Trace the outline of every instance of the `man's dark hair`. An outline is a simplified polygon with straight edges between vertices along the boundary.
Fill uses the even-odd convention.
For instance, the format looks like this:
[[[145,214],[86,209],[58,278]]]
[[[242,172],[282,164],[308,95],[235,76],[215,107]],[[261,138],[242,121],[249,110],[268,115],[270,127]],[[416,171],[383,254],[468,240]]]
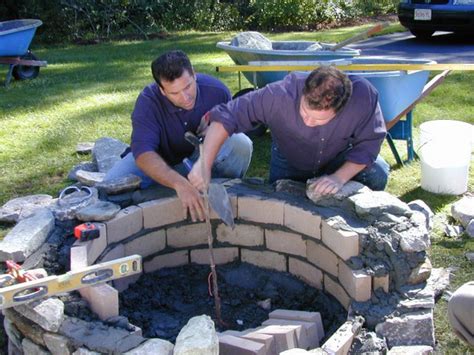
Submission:
[[[185,69],[191,76],[194,72],[191,63],[187,55],[182,51],[178,50],[174,50],[165,53],[161,55],[153,61],[151,67],[153,76],[156,82],[162,87],[161,80],[168,81],[173,81],[181,76]]]
[[[346,74],[332,66],[322,66],[312,71],[305,82],[303,93],[309,108],[315,110],[325,110],[332,109],[336,112],[340,111],[344,106],[346,104],[352,93],[352,83]]]

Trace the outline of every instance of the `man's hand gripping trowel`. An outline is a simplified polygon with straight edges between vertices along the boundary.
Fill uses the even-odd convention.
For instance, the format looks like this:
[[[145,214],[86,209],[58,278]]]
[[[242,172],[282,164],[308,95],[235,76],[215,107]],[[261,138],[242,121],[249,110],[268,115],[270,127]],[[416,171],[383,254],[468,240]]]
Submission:
[[[210,206],[222,220],[225,224],[233,229],[234,227],[234,217],[229,197],[226,190],[223,185],[215,183],[210,183],[208,187],[208,198]],[[195,147],[195,148],[200,150],[200,156],[202,156],[202,151],[201,142],[199,138],[189,131],[185,133],[185,139]],[[183,162],[187,169],[191,171],[193,164],[191,160],[185,158]],[[206,173],[203,170],[202,174]]]

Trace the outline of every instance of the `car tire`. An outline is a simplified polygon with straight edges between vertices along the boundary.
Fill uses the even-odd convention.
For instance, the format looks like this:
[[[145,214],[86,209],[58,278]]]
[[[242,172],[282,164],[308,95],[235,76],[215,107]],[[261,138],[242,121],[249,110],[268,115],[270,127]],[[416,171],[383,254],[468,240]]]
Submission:
[[[18,65],[16,66],[15,66],[12,73],[13,77],[17,80],[30,80],[36,78],[39,74],[40,67],[38,66],[34,66]],[[38,59],[33,53],[29,52],[27,54],[21,57],[21,59],[28,60],[36,60]]]
[[[418,39],[428,39],[432,36],[435,31],[431,30],[417,29],[410,29],[410,32]]]
[[[256,124],[251,130],[244,132],[249,138],[253,140],[263,135],[264,135],[267,130],[267,126],[263,124]],[[255,90],[254,88],[246,88],[237,92],[233,97],[233,99],[235,99]]]

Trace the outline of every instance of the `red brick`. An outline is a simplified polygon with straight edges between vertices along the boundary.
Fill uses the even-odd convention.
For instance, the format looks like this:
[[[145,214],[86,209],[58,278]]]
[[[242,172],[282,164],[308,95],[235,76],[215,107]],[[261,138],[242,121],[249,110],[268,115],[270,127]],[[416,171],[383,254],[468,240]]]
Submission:
[[[339,355],[347,355],[353,341],[354,335],[352,331],[352,322],[346,322],[323,344],[322,349],[330,354]]]
[[[260,333],[271,335],[274,337],[276,346],[277,353],[293,348],[297,348],[297,342],[295,330],[295,327],[287,326],[282,326],[272,325],[270,326],[266,326],[262,328],[258,328],[255,332]]]
[[[130,206],[124,209],[123,209],[112,219],[106,222],[105,223],[107,227],[107,243],[110,244],[119,242],[136,233],[140,231],[143,227],[143,217],[142,208],[135,206]]]
[[[324,285],[325,291],[329,293],[337,299],[346,310],[350,307],[351,300],[349,296],[342,286],[336,282],[330,277],[326,274],[324,276]]]
[[[263,200],[257,197],[245,196],[247,197],[238,197],[238,215],[240,219],[242,219],[260,223],[265,223],[283,225],[283,218],[284,202],[274,199],[267,199]]]
[[[265,355],[266,353],[264,344],[246,339],[229,335],[223,335],[219,337],[219,353],[227,355]]]
[[[389,288],[390,282],[389,275],[385,275],[383,276],[378,276],[380,277],[374,276],[373,279],[373,289],[374,291],[380,288],[382,288],[385,293],[387,293],[389,292]]]
[[[318,269],[310,264],[294,258],[290,257],[289,260],[289,272],[293,275],[298,277],[308,284],[318,289],[322,289],[322,285],[323,273]]]
[[[272,336],[268,334],[258,333],[254,331],[250,331],[252,332],[245,333],[241,336],[242,338],[247,339],[264,344],[266,352],[264,353],[267,355],[275,355],[277,354],[276,349],[276,343],[273,337],[274,336]]]
[[[197,223],[195,224],[191,224],[178,227],[174,227],[166,229],[167,241],[167,245],[171,247],[177,248],[186,247],[192,247],[203,244],[208,245],[208,231],[205,223]]]
[[[297,347],[304,349],[309,349],[312,342],[310,338],[312,333],[307,330],[312,327],[314,337],[318,338],[317,337],[315,325],[312,323],[302,324],[306,322],[278,319],[269,319],[263,322],[262,321],[262,326],[270,326],[274,325],[281,326],[290,326],[294,327],[297,341]],[[318,345],[319,343],[317,340],[316,342]]]
[[[323,220],[321,224],[321,229],[322,239],[323,243],[327,245],[329,249],[330,249],[344,260],[348,260],[351,256],[357,256],[359,253],[359,237],[357,233],[348,231],[337,230],[330,226],[327,222]]]
[[[338,260],[337,256],[328,249],[320,244],[307,240],[307,260],[321,269],[337,277],[338,273]]]
[[[143,267],[145,273],[152,272],[163,268],[170,267],[175,267],[188,264],[188,251],[184,250],[183,251],[179,251],[167,254],[159,255],[148,261],[144,263]]]
[[[315,324],[318,336],[318,343],[325,335],[321,315],[319,312],[313,312],[293,310],[277,309],[273,311],[268,314],[270,319],[279,319],[294,320],[313,323]]]
[[[321,230],[320,232],[321,217],[318,215],[310,211],[307,211],[301,208],[287,204],[284,204],[284,225],[289,228],[295,231],[317,239],[321,239]]]
[[[276,230],[265,229],[265,234],[266,244],[268,249],[281,252],[295,255],[300,256],[306,258],[306,241],[304,241],[301,235],[282,231]]]
[[[159,230],[143,235],[125,243],[125,254],[126,256],[137,254],[143,257],[156,253],[162,250],[166,247],[166,235],[164,230]]]
[[[277,253],[266,251],[257,251],[245,249],[241,249],[241,261],[256,265],[256,266],[269,269],[287,272],[286,264],[286,260],[285,256]]]
[[[259,246],[263,245],[264,239],[264,235],[263,228],[258,226],[241,224],[236,224],[234,230],[224,224],[220,224],[217,228],[216,235],[217,233],[217,240],[221,242],[225,242],[229,243],[233,245],[248,246]]]
[[[363,302],[368,301],[371,297],[372,283],[371,285],[372,277],[366,273],[362,270],[353,270],[349,268],[346,264],[341,262],[339,265],[339,281],[342,286],[346,289],[348,294],[355,300],[359,302]]]
[[[186,215],[181,202],[179,198],[175,197],[171,197],[169,198],[164,198],[157,200],[145,202],[139,205],[143,211],[144,228],[153,228],[175,223],[185,220],[187,216]]]
[[[216,265],[229,263],[234,261],[239,258],[238,252],[238,248],[213,248],[214,260]],[[196,249],[191,251],[191,262],[193,263],[205,265],[210,265],[209,248],[205,249]]]

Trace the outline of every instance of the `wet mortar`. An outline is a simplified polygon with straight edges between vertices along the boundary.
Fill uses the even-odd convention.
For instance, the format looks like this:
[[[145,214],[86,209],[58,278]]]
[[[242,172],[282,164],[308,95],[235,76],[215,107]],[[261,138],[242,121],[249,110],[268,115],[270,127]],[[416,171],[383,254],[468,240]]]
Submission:
[[[288,273],[266,270],[244,263],[232,263],[217,266],[219,291],[222,307],[222,318],[226,325],[221,327],[216,320],[214,298],[209,295],[208,277],[210,270],[209,266],[197,265],[188,265],[180,267],[162,269],[155,272],[142,275],[138,281],[120,294],[120,314],[128,318],[131,323],[141,328],[145,337],[156,337],[174,342],[179,332],[193,316],[208,314],[215,322],[217,331],[232,330],[243,330],[260,326],[268,317],[268,313],[275,309],[287,309],[320,312],[323,321],[326,337],[336,331],[345,321],[347,312],[332,296],[309,286]],[[266,310],[257,304],[266,300],[271,300],[271,308]]]

